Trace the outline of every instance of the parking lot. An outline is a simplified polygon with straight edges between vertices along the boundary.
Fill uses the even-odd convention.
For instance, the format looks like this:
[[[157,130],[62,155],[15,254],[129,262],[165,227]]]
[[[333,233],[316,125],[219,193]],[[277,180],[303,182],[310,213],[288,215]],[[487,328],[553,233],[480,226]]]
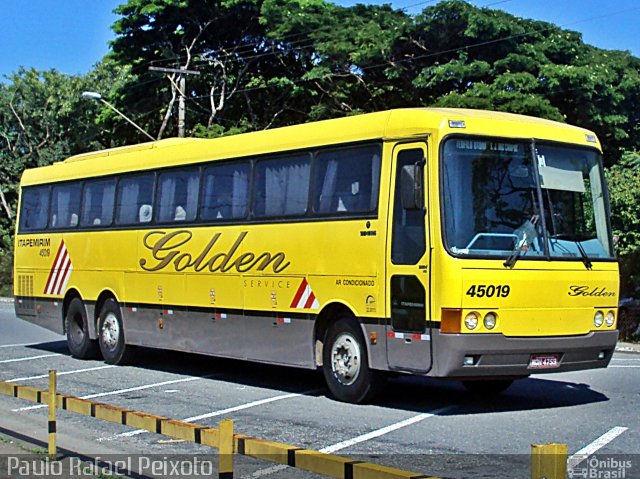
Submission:
[[[83,361],[70,357],[63,338],[16,319],[11,304],[2,303],[0,309],[0,379],[47,389],[47,370],[58,370],[58,390],[62,393],[214,427],[222,419],[233,419],[237,433],[351,457],[427,474],[449,477],[528,477],[531,443],[568,443],[571,464],[577,476],[588,470],[592,457],[624,459],[624,477],[640,477],[640,421],[637,408],[640,397],[640,355],[633,352],[616,352],[609,369],[537,376],[518,381],[500,397],[471,396],[456,382],[410,377],[392,379],[377,403],[365,405],[344,404],[331,399],[318,372],[152,350],[141,350],[131,366],[110,366],[99,360]],[[210,449],[86,417],[59,412],[59,446],[82,454],[144,454],[160,457],[168,455],[215,454]],[[46,438],[46,407],[0,395],[0,428],[33,437]],[[313,477],[307,473],[239,457],[236,477]],[[602,472],[618,463],[602,462],[596,465]]]

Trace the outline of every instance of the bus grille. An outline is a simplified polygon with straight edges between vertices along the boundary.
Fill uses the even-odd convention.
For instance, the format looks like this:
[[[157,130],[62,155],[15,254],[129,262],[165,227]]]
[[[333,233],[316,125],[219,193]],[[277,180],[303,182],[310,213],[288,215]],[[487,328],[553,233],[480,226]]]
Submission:
[[[34,275],[18,275],[17,280],[16,303],[16,313],[24,315],[35,315],[34,281]]]

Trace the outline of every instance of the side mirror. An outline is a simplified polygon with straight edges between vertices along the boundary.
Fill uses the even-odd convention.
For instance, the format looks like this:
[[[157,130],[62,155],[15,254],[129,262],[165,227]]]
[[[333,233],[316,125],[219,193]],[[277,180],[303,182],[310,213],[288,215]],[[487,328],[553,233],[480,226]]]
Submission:
[[[403,209],[412,210],[420,210],[424,209],[424,196],[423,171],[424,161],[411,165],[407,165],[402,168],[400,185],[401,191],[401,201]]]

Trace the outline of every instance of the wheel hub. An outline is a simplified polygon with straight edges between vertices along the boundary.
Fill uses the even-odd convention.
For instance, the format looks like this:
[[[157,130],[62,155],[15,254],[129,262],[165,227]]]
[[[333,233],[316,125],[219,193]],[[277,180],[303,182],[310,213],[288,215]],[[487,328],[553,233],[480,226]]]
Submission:
[[[360,348],[355,338],[349,334],[344,333],[337,338],[333,345],[331,357],[332,359],[332,369],[334,374],[338,381],[344,385],[350,385],[354,383],[359,375],[360,367]]]
[[[109,313],[105,318],[103,322],[102,331],[102,339],[105,346],[112,350],[116,348],[119,341],[120,332],[120,328],[119,323],[116,317],[113,313]]]
[[[81,344],[84,338],[84,334],[82,322],[82,318],[75,317],[70,323],[70,335],[76,344]]]

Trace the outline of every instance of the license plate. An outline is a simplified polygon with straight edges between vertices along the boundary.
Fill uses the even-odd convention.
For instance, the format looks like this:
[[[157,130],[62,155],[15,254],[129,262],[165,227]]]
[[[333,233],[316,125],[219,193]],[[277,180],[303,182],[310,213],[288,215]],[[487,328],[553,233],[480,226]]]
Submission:
[[[558,355],[532,355],[530,361],[529,368],[536,369],[555,368],[559,366],[559,359]]]

